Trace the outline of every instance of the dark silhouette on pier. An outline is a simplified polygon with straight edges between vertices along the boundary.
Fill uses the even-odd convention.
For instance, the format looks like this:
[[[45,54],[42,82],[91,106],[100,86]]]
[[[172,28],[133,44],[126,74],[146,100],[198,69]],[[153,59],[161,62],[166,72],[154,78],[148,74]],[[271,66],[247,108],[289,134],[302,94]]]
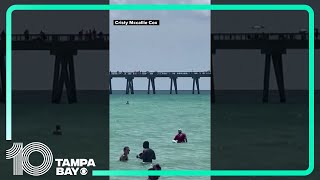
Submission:
[[[175,95],[176,94],[178,94],[177,79],[179,77],[189,77],[193,79],[193,88],[192,92],[194,95],[195,91],[195,84],[197,89],[197,93],[200,94],[199,79],[202,77],[211,77],[211,73],[210,71],[202,72],[121,72],[117,71],[119,72],[110,72],[109,75],[109,91],[111,95],[112,93],[112,81],[111,83],[112,78],[124,78],[127,80],[126,87],[126,94],[130,94],[128,93],[134,94],[134,89],[133,82],[134,78],[147,78],[148,80],[148,94],[150,94],[150,84],[152,88],[152,93],[154,94],[156,93],[155,82],[155,78],[159,78],[162,77],[166,78],[170,78],[171,81],[170,86],[170,94],[172,94],[172,89],[174,84]]]
[[[69,103],[77,103],[75,75],[74,62],[73,57],[81,50],[109,50],[109,35],[100,33],[98,34],[94,33],[88,34],[82,34],[80,31],[79,34],[45,34],[45,32],[41,31],[40,34],[29,34],[29,30],[25,30],[24,34],[12,34],[12,50],[15,51],[19,50],[50,51],[50,54],[56,56],[55,60],[54,75],[52,93],[52,103],[60,103],[64,86],[66,87],[67,95]],[[0,95],[0,99],[3,103],[5,100],[5,88],[6,90],[5,79],[5,33],[2,31],[0,41],[0,68],[1,74]]]
[[[213,72],[212,77],[214,76],[214,70],[212,65],[213,59],[213,55],[220,49],[226,50],[245,49],[260,50],[261,54],[265,54],[265,67],[264,76],[262,102],[267,103],[268,101],[269,91],[269,87],[270,71],[271,61],[273,62],[274,70],[275,74],[280,98],[280,102],[286,102],[285,90],[285,86],[283,74],[283,70],[282,55],[286,53],[287,49],[309,49],[309,37],[308,33],[304,31],[305,32],[293,33],[227,33],[220,33],[211,35],[211,71]],[[211,78],[211,100],[213,104],[216,101],[215,92],[214,78]],[[318,49],[320,48],[319,33],[317,29],[315,31],[315,48]]]

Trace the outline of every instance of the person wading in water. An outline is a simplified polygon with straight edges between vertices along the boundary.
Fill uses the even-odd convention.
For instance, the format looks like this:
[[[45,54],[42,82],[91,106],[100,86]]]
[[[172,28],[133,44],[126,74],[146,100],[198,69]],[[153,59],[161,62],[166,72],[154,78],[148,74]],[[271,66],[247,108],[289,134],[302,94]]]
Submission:
[[[182,133],[182,129],[178,129],[178,133],[174,138],[174,140],[178,143],[187,143],[187,137],[185,133]]]
[[[143,162],[148,162],[152,163],[152,160],[156,160],[156,156],[154,151],[150,148],[149,147],[149,143],[150,142],[146,141],[144,142],[143,143],[143,152],[136,156],[138,158],[143,160]]]
[[[128,155],[130,151],[130,148],[127,146],[125,146],[123,150],[123,156],[122,154],[119,160],[124,162],[127,161],[128,161]]]

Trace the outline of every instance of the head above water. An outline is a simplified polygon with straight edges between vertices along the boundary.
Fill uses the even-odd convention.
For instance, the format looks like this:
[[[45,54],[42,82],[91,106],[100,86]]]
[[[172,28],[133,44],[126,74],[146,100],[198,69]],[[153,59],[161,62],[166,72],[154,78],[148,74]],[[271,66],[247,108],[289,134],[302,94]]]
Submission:
[[[125,154],[129,154],[130,150],[131,149],[127,146],[125,146],[123,150],[123,151]]]
[[[56,125],[56,130],[61,130],[61,126],[60,125]]]
[[[143,148],[149,148],[149,142],[148,141],[144,141],[143,144]]]
[[[182,129],[180,129],[182,128],[178,129],[178,133],[181,134],[182,133]]]
[[[155,164],[154,166],[153,164],[153,169],[157,170],[161,170],[161,166],[159,164]]]
[[[161,166],[158,164],[153,165],[150,169],[147,170],[161,170]],[[160,177],[161,176],[149,176],[148,180],[158,180]]]

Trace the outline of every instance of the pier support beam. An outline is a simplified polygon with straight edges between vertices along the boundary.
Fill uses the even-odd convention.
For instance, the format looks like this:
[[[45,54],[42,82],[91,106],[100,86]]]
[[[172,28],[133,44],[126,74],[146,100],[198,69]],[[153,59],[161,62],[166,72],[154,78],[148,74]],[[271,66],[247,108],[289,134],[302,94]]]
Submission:
[[[265,52],[266,57],[265,62],[264,82],[263,97],[263,102],[266,103],[268,102],[269,94],[269,87],[270,75],[270,71],[271,61],[272,61],[274,68],[275,75],[277,83],[280,98],[280,102],[282,103],[286,102],[285,90],[284,79],[283,71],[282,54],[285,54],[285,50],[276,50],[278,51],[272,50],[274,51],[269,51]]]
[[[197,91],[199,95],[200,93],[199,85],[199,81],[200,77],[197,76],[193,76],[195,77],[192,77],[193,81],[193,87],[192,94],[194,94],[195,88],[195,84],[197,87]]]
[[[75,76],[74,63],[73,56],[77,54],[77,51],[72,49],[66,48],[62,48],[60,49],[52,50],[51,53],[52,54],[56,56],[55,62],[54,73],[53,85],[52,96],[52,103],[60,103],[63,91],[63,86],[65,85],[69,104],[78,102],[77,101],[76,88]]]
[[[264,103],[268,102],[269,88],[269,84],[270,72],[271,58],[271,54],[266,54],[265,63],[264,78],[264,82],[263,97],[263,101]]]
[[[172,94],[172,85],[174,85],[175,90],[175,94],[178,94],[177,85],[177,77],[175,76],[171,77],[170,76],[171,81],[170,86],[170,94]]]
[[[109,94],[112,94],[112,78],[110,74],[109,81]]]
[[[213,57],[216,52],[215,48],[213,51],[212,49],[211,60],[211,64],[210,62],[211,67],[210,72],[211,70],[211,102],[212,104],[215,103],[216,98],[215,97],[215,90],[214,77],[213,72],[214,74],[213,63]]]
[[[5,58],[5,53],[0,52],[0,101],[1,103],[5,103],[6,93],[6,69],[5,65],[6,67]]]
[[[154,94],[156,94],[155,89],[155,77],[148,77],[148,94],[150,94],[150,82],[152,87],[153,93]]]
[[[126,88],[126,94],[130,94],[128,93],[134,94],[133,81],[134,77],[130,76],[127,76],[126,79],[127,79]]]

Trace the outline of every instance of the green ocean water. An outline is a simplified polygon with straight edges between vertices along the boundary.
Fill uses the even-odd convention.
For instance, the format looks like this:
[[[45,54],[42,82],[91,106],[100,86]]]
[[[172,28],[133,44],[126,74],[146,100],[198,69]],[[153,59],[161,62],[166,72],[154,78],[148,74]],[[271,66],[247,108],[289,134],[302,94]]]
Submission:
[[[159,163],[163,170],[209,170],[211,161],[210,148],[211,144],[210,139],[210,94],[202,94],[198,95],[186,94],[173,95],[165,94],[149,95],[145,94],[131,95],[122,95],[118,94],[110,96],[110,169],[115,170],[144,170],[150,168],[150,164],[146,165],[142,164],[140,160],[134,157],[142,151],[142,143],[146,140],[150,142],[150,147],[155,151],[157,159],[153,163]],[[188,143],[184,144],[173,144],[172,140],[176,134],[180,127],[187,135],[188,139]],[[129,146],[131,150],[128,162],[119,162],[119,158],[122,152],[123,146]],[[194,179],[194,177],[161,177],[161,179]],[[110,179],[128,179],[128,177],[113,177]],[[130,179],[146,179],[146,177],[130,177]],[[211,179],[208,177],[197,177],[197,179]],[[131,103],[126,104],[127,100]]]
[[[213,152],[210,156],[210,94],[193,95],[189,92],[182,92],[177,95],[170,95],[166,92],[148,96],[145,92],[132,95],[126,95],[122,92],[110,96],[110,133],[107,129],[108,120],[107,115],[109,106],[105,103],[96,103],[105,100],[99,96],[95,96],[94,103],[64,104],[30,104],[22,103],[13,105],[13,134],[14,142],[22,142],[27,143],[35,141],[43,142],[49,146],[56,158],[94,158],[98,169],[103,169],[109,163],[111,169],[130,170],[148,169],[151,165],[143,165],[135,156],[142,151],[142,142],[147,139],[158,157],[155,163],[160,163],[163,169],[209,169],[211,156],[214,169],[305,169],[308,164],[308,105],[299,99],[306,99],[306,96],[294,96],[298,98],[288,98],[289,102],[285,104],[271,102],[267,104],[257,103],[261,98],[260,94],[249,93],[239,97],[243,99],[252,97],[255,101],[238,101],[232,95],[219,96],[218,103],[212,105],[213,120],[212,127],[212,146]],[[316,165],[315,173],[307,179],[318,179],[319,165],[318,157],[320,146],[319,141],[319,116],[319,104],[315,105],[315,145]],[[5,160],[4,156],[0,160],[0,179],[17,179],[22,177],[12,177],[12,161]],[[4,105],[0,105],[0,117],[1,123],[0,130],[2,139],[0,149],[0,154],[5,154],[5,150],[11,147],[12,142],[4,141],[5,133]],[[189,144],[172,144],[171,141],[179,127],[188,134]],[[118,161],[124,146],[130,146],[131,152],[127,164]],[[57,124],[62,124],[63,136],[59,137],[50,134]],[[57,179],[54,166],[48,173],[40,178],[49,180]],[[208,179],[210,177],[161,177],[160,179]],[[64,179],[92,179],[90,175],[84,176],[76,176],[60,177]],[[114,179],[145,180],[147,177],[111,177]],[[272,177],[271,179],[302,179],[298,177]],[[26,174],[22,179],[33,179],[35,178]],[[238,177],[235,179],[260,179],[258,178]],[[109,140],[108,134],[110,134],[110,155],[107,144]],[[232,179],[225,177],[216,177],[213,179]],[[224,96],[229,101],[221,101]],[[126,105],[127,100],[130,104]]]

